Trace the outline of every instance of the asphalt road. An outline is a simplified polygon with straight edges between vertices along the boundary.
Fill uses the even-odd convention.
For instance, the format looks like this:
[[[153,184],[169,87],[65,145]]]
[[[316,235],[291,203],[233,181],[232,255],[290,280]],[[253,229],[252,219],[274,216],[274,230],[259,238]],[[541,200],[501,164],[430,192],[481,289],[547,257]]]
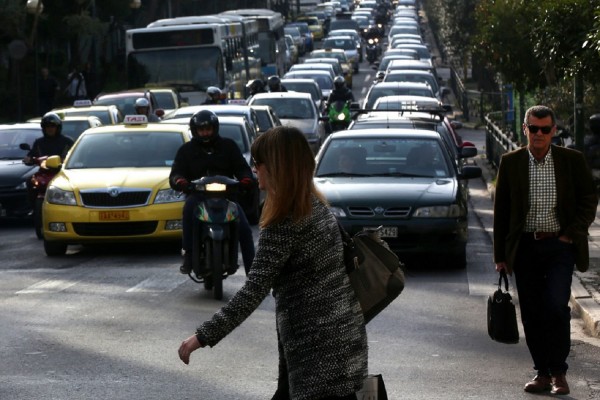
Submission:
[[[267,298],[248,320],[214,348],[196,351],[188,367],[178,360],[177,349],[181,341],[194,332],[196,325],[211,316],[245,282],[243,271],[224,282],[224,301],[213,300],[210,293],[177,272],[180,259],[174,247],[137,246],[71,247],[66,257],[47,258],[41,242],[36,239],[31,222],[3,220],[0,224],[0,313],[0,399],[166,399],[268,399],[276,391],[277,357],[273,298]],[[407,274],[406,289],[394,303],[368,325],[370,373],[383,373],[390,399],[526,399],[535,397],[523,392],[522,385],[534,375],[522,334],[519,345],[503,345],[489,340],[486,328],[486,298],[497,283],[491,260],[489,197],[481,180],[472,180],[470,184],[471,195],[469,224],[468,267],[463,270],[447,270],[430,265],[423,265]],[[569,375],[573,399],[600,399],[600,344],[582,335],[575,319]],[[365,64],[355,83],[355,93],[359,99],[372,79]],[[478,131],[463,130],[463,138],[476,142],[482,134]]]

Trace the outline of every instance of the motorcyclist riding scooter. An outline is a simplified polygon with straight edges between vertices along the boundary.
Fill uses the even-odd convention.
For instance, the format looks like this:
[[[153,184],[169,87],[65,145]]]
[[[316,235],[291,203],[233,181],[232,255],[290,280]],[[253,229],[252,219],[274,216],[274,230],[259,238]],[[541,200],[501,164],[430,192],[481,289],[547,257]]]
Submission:
[[[345,80],[342,76],[337,76],[334,80],[334,88],[330,93],[326,103],[325,115],[329,116],[329,132],[345,129],[347,128],[350,122],[350,114],[349,110],[351,102],[354,102],[354,97],[352,91],[346,87]]]
[[[209,105],[214,104],[225,104],[226,100],[223,95],[222,90],[215,86],[209,86],[206,91],[207,97],[203,104]]]
[[[287,92],[287,90],[283,84],[282,85],[280,77],[276,75],[273,75],[268,78],[267,83],[268,88],[269,92]]]
[[[201,110],[192,116],[189,123],[192,136],[192,140],[182,145],[176,153],[169,178],[170,186],[174,189],[186,193],[186,200],[184,205],[182,226],[183,230],[182,244],[184,255],[180,272],[187,275],[192,271],[193,257],[198,256],[193,254],[193,232],[194,224],[199,222],[194,218],[196,207],[204,199],[202,193],[192,192],[192,182],[206,176],[225,176],[231,178],[236,177],[243,188],[249,188],[253,185],[251,169],[234,141],[219,135],[219,121],[216,114],[208,110]],[[242,208],[237,204],[239,219],[239,239],[245,270],[248,275],[255,253],[254,243],[250,226]]]
[[[29,150],[22,162],[28,165],[40,165],[39,169],[31,178],[27,183],[29,198],[32,206],[35,230],[38,238],[42,239],[42,205],[46,191],[47,185],[57,172],[57,171],[46,168],[45,161],[47,157],[58,155],[64,159],[74,142],[70,137],[62,135],[62,119],[55,113],[49,112],[43,116],[40,124],[43,132],[43,137],[36,139],[31,148],[26,144],[21,145],[22,149]]]

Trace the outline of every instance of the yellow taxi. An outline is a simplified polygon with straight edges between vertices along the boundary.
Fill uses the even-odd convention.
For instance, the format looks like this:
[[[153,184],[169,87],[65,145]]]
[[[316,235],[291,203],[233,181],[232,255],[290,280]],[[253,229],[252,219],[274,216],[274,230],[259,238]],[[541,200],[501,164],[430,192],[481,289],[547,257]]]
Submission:
[[[48,167],[59,167],[60,171],[51,183],[47,191],[43,207],[43,227],[44,249],[48,256],[65,255],[68,245],[113,242],[177,241],[182,237],[181,222],[184,197],[181,193],[170,188],[168,178],[175,155],[180,146],[190,139],[189,129],[186,125],[149,123],[144,115],[127,115],[123,124],[88,129],[77,140],[62,164],[59,156],[50,157],[47,161]]]
[[[310,30],[313,34],[313,38],[316,40],[321,40],[324,36],[324,32],[322,24],[316,16],[301,16],[297,18],[297,22],[306,22],[308,25]]]
[[[353,67],[347,57],[345,52],[341,49],[331,48],[323,48],[311,52],[307,59],[314,58],[334,58],[338,59],[341,65],[345,80],[346,84],[349,88],[352,88],[353,78]]]
[[[58,114],[61,118],[75,116],[94,116],[101,120],[102,125],[112,125],[117,124],[123,121],[123,116],[116,106],[112,105],[107,106],[103,105],[99,106],[92,105],[91,100],[76,100],[72,107],[56,108],[51,111]]]

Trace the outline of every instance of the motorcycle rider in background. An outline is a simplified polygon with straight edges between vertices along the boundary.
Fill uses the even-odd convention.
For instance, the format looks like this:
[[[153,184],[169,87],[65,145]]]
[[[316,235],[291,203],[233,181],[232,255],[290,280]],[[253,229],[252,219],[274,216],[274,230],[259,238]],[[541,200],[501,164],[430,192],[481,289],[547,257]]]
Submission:
[[[283,84],[282,85],[280,77],[276,75],[273,75],[268,78],[267,83],[267,87],[268,85],[269,92],[287,92],[287,90]]]
[[[347,87],[345,83],[345,79],[341,76],[337,76],[334,80],[334,87],[332,91],[331,91],[327,100],[327,110],[330,105],[337,101],[342,101],[346,102],[349,101],[354,102],[355,100],[352,91]]]
[[[218,87],[214,86],[210,86],[209,88],[208,86],[206,93],[207,93],[207,97],[203,104],[207,105],[218,104],[226,104],[225,99],[223,99],[222,92]]]
[[[259,93],[264,93],[268,92],[265,89],[265,85],[262,79],[255,79],[250,81],[249,81],[246,86],[248,97],[249,98]]]
[[[330,93],[326,102],[326,107],[323,115],[328,115],[331,106],[335,103],[339,101],[346,103],[355,101],[352,91],[346,86],[345,79],[341,76],[337,76],[334,80],[334,88]],[[330,133],[334,130],[333,129],[330,122],[327,125],[327,132]]]
[[[64,159],[74,142],[70,137],[62,135],[62,120],[56,113],[48,112],[43,117],[40,124],[42,129],[43,137],[36,139],[32,145],[31,149],[23,159],[23,163],[27,165],[33,165],[33,158],[36,158],[44,156],[52,156],[57,155]]]
[[[192,136],[192,140],[182,145],[176,153],[169,179],[171,188],[186,193],[186,199],[183,210],[182,230],[183,264],[180,268],[181,274],[189,274],[192,268],[193,224],[197,223],[194,218],[194,211],[198,203],[203,200],[202,194],[190,191],[190,182],[205,176],[214,175],[221,175],[237,179],[243,188],[250,188],[252,184],[252,171],[234,141],[219,135],[219,121],[216,114],[208,110],[201,110],[192,116],[189,123]],[[249,223],[242,209],[238,203],[238,209],[240,217],[240,230],[239,239],[245,271],[248,275],[255,254],[254,241]]]
[[[150,112],[150,105],[149,101],[145,98],[142,97],[135,100],[135,108],[136,114],[141,115],[145,115],[147,118],[148,122],[158,122],[160,121],[158,117],[154,114]]]

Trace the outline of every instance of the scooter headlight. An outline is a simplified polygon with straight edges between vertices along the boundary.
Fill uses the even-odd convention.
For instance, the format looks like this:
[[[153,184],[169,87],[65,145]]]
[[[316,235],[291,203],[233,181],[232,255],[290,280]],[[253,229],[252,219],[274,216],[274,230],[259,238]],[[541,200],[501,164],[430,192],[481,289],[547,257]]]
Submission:
[[[205,185],[205,191],[210,192],[223,192],[227,190],[227,188],[226,184],[218,183],[210,183]]]
[[[375,42],[372,38],[368,40],[368,43],[372,45],[372,44],[376,43]]]
[[[341,113],[339,114],[338,114],[337,118],[340,122],[341,121],[345,120],[345,114]]]

